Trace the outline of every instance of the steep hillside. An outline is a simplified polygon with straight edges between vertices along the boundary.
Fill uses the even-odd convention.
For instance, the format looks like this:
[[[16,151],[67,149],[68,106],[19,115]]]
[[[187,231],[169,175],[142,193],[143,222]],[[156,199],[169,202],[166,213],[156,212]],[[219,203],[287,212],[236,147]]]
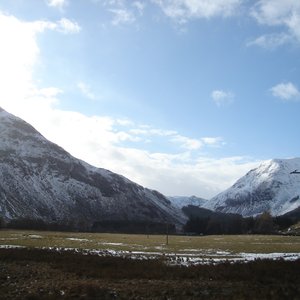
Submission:
[[[82,221],[92,224],[99,221],[108,220],[124,221],[167,222],[179,225],[185,221],[185,217],[179,210],[172,206],[169,200],[156,191],[150,190],[132,182],[124,177],[103,169],[99,169],[73,157],[63,149],[46,139],[30,125],[0,108],[0,216],[7,220],[23,217],[30,218],[40,218],[46,221],[72,220],[77,222]]]
[[[254,216],[268,210],[274,216],[284,214],[295,209],[300,206],[300,174],[291,174],[295,169],[300,170],[300,158],[292,159],[276,159],[267,161],[263,163],[257,168],[250,171],[245,176],[241,178],[231,187],[205,203],[203,207],[220,212],[231,213],[237,213],[246,216]]]

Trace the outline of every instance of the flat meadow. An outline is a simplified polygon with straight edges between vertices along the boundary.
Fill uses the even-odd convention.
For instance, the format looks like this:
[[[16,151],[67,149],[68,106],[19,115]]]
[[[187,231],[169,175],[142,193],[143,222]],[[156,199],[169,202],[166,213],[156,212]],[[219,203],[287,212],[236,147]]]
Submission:
[[[13,230],[0,230],[0,299],[32,299],[126,299],[163,300],[200,299],[300,299],[300,236],[243,235],[227,236],[188,236],[172,235],[168,237],[161,235],[142,235],[91,233],[57,232]]]
[[[64,232],[31,231],[17,230],[2,230],[0,233],[0,247],[16,247],[43,248],[66,250],[75,249],[101,255],[105,255],[137,257],[154,257],[163,255],[167,257],[187,257],[190,263],[194,262],[198,263],[209,260],[249,260],[257,258],[280,258],[295,259],[300,257],[300,236],[260,235],[225,235],[195,236],[173,235],[168,236],[162,235],[113,234],[109,233],[86,233]]]

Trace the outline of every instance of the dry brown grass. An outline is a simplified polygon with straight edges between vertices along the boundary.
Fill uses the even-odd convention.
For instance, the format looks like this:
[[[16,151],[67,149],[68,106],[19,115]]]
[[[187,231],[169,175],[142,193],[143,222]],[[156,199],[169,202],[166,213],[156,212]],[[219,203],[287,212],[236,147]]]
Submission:
[[[174,267],[167,266],[160,260],[133,261],[129,259],[109,257],[101,257],[90,255],[85,256],[74,252],[65,252],[61,253],[35,249],[0,249],[0,299],[152,299],[299,299],[300,291],[299,281],[300,277],[300,261],[291,262],[279,261],[257,261],[245,264],[238,263],[234,264],[225,263],[218,265],[207,265],[187,267]]]

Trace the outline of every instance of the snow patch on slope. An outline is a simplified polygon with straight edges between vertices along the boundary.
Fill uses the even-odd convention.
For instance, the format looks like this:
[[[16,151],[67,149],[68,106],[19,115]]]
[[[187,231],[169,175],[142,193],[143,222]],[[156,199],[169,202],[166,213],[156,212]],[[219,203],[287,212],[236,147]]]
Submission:
[[[185,196],[169,196],[168,198],[174,206],[178,207],[177,208],[181,209],[186,206],[193,205],[193,206],[202,207],[205,203],[208,200],[194,196],[189,197]]]
[[[292,159],[274,159],[263,162],[259,167],[248,172],[245,176],[241,178],[231,187],[205,203],[203,207],[212,210],[228,213],[238,213],[244,216],[250,216],[257,215],[265,211],[269,211],[273,215],[281,215],[295,209],[300,206],[300,174],[289,174],[296,169],[300,170],[300,158],[294,158]]]

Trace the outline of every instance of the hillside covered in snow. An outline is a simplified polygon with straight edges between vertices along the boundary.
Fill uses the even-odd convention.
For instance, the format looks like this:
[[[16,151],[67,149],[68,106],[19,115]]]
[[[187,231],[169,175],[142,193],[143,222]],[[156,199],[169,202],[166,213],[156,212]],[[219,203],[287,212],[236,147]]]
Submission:
[[[180,209],[181,209],[190,205],[198,207],[202,207],[207,200],[199,197],[193,196],[187,197],[189,196],[169,196],[168,198],[174,206],[175,206]]]
[[[227,213],[236,213],[245,216],[254,216],[262,213],[266,211],[270,212],[273,216],[281,215],[293,210],[300,206],[300,174],[294,173],[290,174],[295,170],[300,170],[300,158],[294,158],[292,159],[275,159],[264,162],[257,168],[250,171],[236,182],[233,186],[206,202],[203,207],[212,210]]]
[[[177,225],[183,224],[185,220],[183,213],[178,209],[172,206],[169,200],[158,192],[143,187],[121,176],[104,169],[97,168],[73,157],[63,149],[45,138],[30,125],[21,119],[14,116],[0,108],[0,216],[6,220],[21,218],[39,218],[48,222],[63,221],[84,222],[90,224],[101,221],[123,221],[171,223]]]

